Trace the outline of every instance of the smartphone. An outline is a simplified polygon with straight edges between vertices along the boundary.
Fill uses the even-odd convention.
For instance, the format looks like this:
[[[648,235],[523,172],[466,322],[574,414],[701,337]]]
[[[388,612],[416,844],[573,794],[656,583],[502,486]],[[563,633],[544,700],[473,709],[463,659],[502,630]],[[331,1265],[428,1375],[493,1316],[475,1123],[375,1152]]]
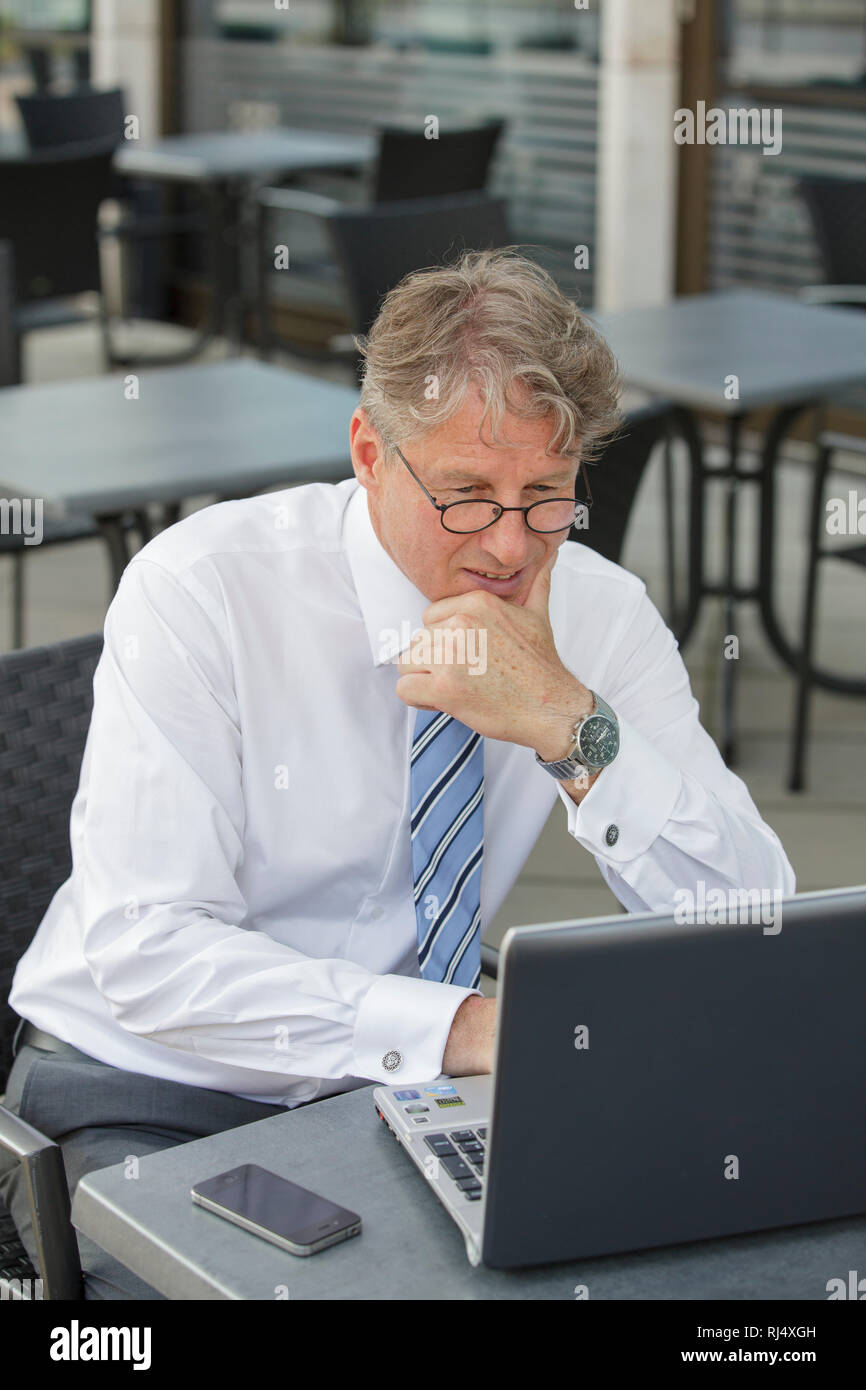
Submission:
[[[257,1165],[245,1164],[199,1183],[190,1190],[193,1202],[256,1234],[295,1255],[307,1256],[361,1233],[361,1219],[357,1214]]]

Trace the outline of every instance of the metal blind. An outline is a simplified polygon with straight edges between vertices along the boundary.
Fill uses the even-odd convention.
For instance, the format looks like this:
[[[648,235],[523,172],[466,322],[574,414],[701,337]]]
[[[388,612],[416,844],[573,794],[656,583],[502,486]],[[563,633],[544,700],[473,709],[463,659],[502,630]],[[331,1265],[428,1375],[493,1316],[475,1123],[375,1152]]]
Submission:
[[[721,145],[714,148],[710,226],[710,290],[748,285],[782,292],[825,280],[806,205],[798,190],[798,178],[809,173],[863,180],[866,176],[866,111],[787,104],[783,108],[783,144],[778,156],[763,156],[760,146]],[[771,104],[752,100],[739,93],[716,99],[712,104],[725,110]]]
[[[364,48],[248,42],[195,37],[182,42],[180,64],[181,121],[184,131],[230,128],[235,123],[238,104],[265,103],[278,124],[345,132],[374,131],[379,125],[410,120],[422,130],[425,115],[435,114],[443,127],[503,115],[509,123],[491,174],[490,190],[508,199],[512,240],[541,246],[535,257],[551,271],[563,289],[585,307],[592,304],[596,176],[597,66],[581,54],[511,50],[481,56],[418,50],[403,52],[377,45]],[[589,247],[589,269],[574,270],[574,246]]]

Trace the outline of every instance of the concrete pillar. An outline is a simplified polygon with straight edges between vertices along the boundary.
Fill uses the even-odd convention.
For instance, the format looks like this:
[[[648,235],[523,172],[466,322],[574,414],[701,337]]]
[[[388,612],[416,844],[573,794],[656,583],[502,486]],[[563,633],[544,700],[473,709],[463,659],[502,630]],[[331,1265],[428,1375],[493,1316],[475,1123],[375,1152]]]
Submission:
[[[675,267],[677,146],[674,141],[674,113],[679,104],[679,24],[677,0],[603,0],[601,11],[598,174],[596,232],[595,308],[612,309],[660,304],[673,296]]]
[[[160,0],[94,0],[91,59],[91,79],[94,87],[122,86],[126,94],[126,113],[137,115],[140,123],[140,137],[143,141],[160,136]]]

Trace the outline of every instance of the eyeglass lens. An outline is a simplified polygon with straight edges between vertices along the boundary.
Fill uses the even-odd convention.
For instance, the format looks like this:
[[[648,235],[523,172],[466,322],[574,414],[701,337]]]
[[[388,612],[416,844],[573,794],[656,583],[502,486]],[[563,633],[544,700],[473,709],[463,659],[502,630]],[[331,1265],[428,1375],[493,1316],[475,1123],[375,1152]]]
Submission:
[[[501,514],[495,502],[470,500],[449,505],[441,515],[446,529],[456,532],[467,532],[484,529]],[[531,529],[542,532],[553,532],[570,528],[575,519],[577,509],[581,504],[569,499],[559,499],[541,500],[533,505],[526,514],[526,520]]]

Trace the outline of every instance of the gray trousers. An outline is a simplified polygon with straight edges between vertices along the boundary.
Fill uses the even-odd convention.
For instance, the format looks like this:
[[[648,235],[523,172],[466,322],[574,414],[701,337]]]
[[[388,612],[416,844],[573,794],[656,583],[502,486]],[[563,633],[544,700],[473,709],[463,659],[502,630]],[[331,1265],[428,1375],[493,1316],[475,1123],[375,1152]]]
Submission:
[[[284,1113],[286,1108],[255,1102],[230,1094],[129,1072],[103,1063],[83,1053],[57,1054],[25,1045],[18,1048],[8,1080],[4,1106],[61,1145],[71,1200],[83,1175],[123,1162],[129,1155],[143,1156],[180,1144]],[[84,1299],[158,1300],[165,1297],[79,1232],[77,1239],[84,1274]],[[0,1149],[0,1196],[9,1210],[35,1268],[39,1268],[20,1164]]]

